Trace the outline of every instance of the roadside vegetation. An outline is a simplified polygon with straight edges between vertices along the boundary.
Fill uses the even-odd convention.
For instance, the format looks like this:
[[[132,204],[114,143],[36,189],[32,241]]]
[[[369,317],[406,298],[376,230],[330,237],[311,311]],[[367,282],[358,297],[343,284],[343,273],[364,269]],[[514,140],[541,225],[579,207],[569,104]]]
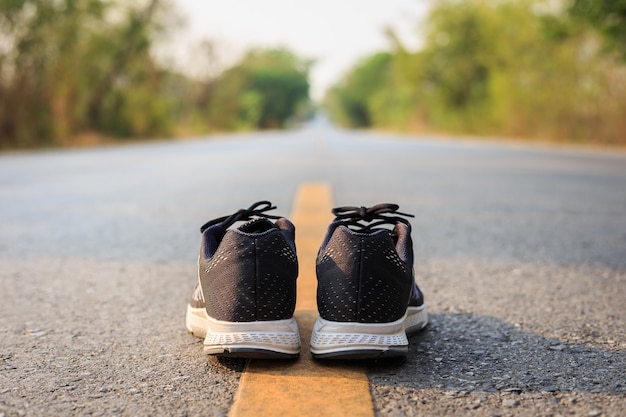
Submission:
[[[387,31],[392,49],[366,57],[351,69],[326,96],[325,104],[332,118],[341,125],[352,127],[371,127],[411,131],[422,131],[517,137],[618,145],[626,145],[626,1],[568,0],[560,1],[514,0],[439,0],[434,2],[422,26],[423,46],[417,51],[408,50],[395,35],[392,28]]]
[[[181,23],[169,0],[0,0],[0,149],[70,146],[115,141],[195,135],[216,132],[282,128],[308,118],[315,109],[309,98],[309,73],[313,62],[285,49],[252,48],[233,64],[224,67],[215,55],[213,40],[207,40],[199,53],[207,69],[193,76],[174,69],[157,52]],[[389,28],[390,48],[359,61],[328,93],[323,104],[334,121],[344,126],[561,140],[626,145],[626,0],[432,0],[429,15],[421,25],[422,48],[408,50]]]
[[[155,48],[177,27],[175,12],[168,2],[156,0],[126,2],[107,0],[0,0],[0,149],[59,146],[127,139],[165,137],[221,131],[279,128],[298,117],[305,117],[310,110],[308,73],[311,63],[284,49],[252,49],[230,68],[202,77],[192,77],[175,71],[154,57]]]

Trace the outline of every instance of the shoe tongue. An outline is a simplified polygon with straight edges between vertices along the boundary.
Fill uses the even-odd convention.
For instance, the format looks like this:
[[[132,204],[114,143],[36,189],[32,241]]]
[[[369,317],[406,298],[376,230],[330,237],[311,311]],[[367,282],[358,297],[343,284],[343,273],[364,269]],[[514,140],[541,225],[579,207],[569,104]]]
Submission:
[[[249,234],[262,233],[275,227],[272,222],[263,218],[259,218],[261,219],[256,219],[249,222],[239,227],[238,229],[243,232]]]

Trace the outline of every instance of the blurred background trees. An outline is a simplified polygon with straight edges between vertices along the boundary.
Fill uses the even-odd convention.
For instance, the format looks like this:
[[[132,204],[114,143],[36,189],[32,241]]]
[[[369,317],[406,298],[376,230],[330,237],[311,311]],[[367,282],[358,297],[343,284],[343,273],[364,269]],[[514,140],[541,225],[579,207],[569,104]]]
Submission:
[[[434,2],[423,28],[423,47],[416,51],[408,51],[390,29],[389,37],[393,47],[390,55],[375,54],[359,63],[327,94],[325,101],[334,120],[349,127],[373,127],[437,131],[456,133],[498,135],[615,144],[626,144],[626,1],[575,0],[568,2],[525,0],[442,0]]]
[[[158,23],[159,1],[153,0],[140,7],[102,0],[69,0],[57,1],[35,0],[1,0],[0,8],[0,147],[21,147],[65,144],[77,134],[95,132],[119,136],[137,135],[142,136],[165,134],[171,132],[173,121],[166,117],[174,104],[172,99],[159,93],[166,74],[151,57],[151,48],[158,33],[165,29]]]
[[[572,0],[569,10],[572,15],[580,20],[584,20],[591,24],[605,38],[608,49],[614,51],[626,60],[626,0],[612,0],[608,1],[588,0]]]
[[[182,131],[188,134],[225,130],[281,127],[306,105],[308,98],[308,74],[311,63],[283,49],[252,50],[237,64],[220,74],[212,74],[208,79],[200,80],[173,71],[154,57],[156,46],[176,27],[171,4],[162,0],[124,1],[104,0],[0,0],[0,149],[67,145],[113,138],[142,138],[169,137]]]
[[[432,0],[429,15],[420,25],[421,48],[412,51],[406,48],[390,27],[387,32],[391,48],[363,58],[325,95],[324,106],[334,121],[347,127],[372,127],[405,130],[548,139],[615,144],[626,144],[626,0]],[[218,62],[211,39],[201,45],[206,69],[200,77],[173,71],[155,52],[177,27],[176,11],[168,0],[0,0],[0,149],[72,145],[113,139],[168,137],[222,131],[279,128],[309,117],[315,109],[309,98],[309,73],[313,62],[284,49],[251,49],[237,62],[227,67]]]
[[[206,106],[209,125],[226,130],[264,128],[281,128],[292,117],[297,116],[297,111],[309,98],[309,85],[308,76],[311,63],[301,59],[285,49],[253,49],[248,52],[239,63],[223,72],[216,80],[206,99]]]

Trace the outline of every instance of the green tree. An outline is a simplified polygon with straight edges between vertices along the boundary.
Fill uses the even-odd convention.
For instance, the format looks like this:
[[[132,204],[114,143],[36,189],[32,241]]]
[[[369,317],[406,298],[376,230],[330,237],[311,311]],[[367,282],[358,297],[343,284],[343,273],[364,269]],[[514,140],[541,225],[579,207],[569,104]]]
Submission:
[[[157,12],[167,7],[157,0],[145,3],[102,0],[0,0],[0,147],[19,147],[66,144],[76,135],[86,131],[125,136],[167,134],[171,127],[171,100],[161,95],[165,78],[164,73],[152,58],[150,52],[158,33],[165,29]]]
[[[309,89],[308,74],[310,67],[310,63],[299,58],[291,52],[284,49],[270,49],[266,50],[252,50],[246,55],[241,63],[248,75],[249,89],[257,93],[260,98],[261,109],[257,125],[262,128],[274,128],[283,126],[287,119],[294,114],[299,103],[308,100]]]
[[[293,116],[301,105],[309,100],[309,88],[308,75],[311,63],[284,49],[255,49],[248,52],[238,64],[227,70],[215,80],[215,84],[208,101],[210,124],[219,129],[279,128],[284,126],[288,119]]]
[[[398,128],[425,128],[448,132],[562,139],[623,144],[626,140],[626,119],[623,112],[626,107],[626,67],[612,55],[601,53],[601,44],[597,36],[578,21],[570,19],[565,9],[555,8],[553,3],[539,0],[439,0],[433,6],[423,25],[423,48],[411,52],[389,31],[392,49],[385,71],[378,71],[376,83],[369,84],[363,72],[373,75],[375,66],[358,63],[329,93],[328,108],[336,119],[346,119],[351,126],[369,125]]]
[[[506,1],[468,0],[460,4],[454,1],[440,1],[429,16],[426,37],[426,46],[416,58],[421,60],[424,71],[423,85],[418,89],[423,92],[421,107],[428,118],[427,123],[436,128],[462,132],[512,135],[529,137],[564,138],[569,140],[618,141],[619,119],[614,117],[616,103],[624,103],[624,94],[618,98],[610,85],[625,79],[616,62],[598,53],[597,42],[592,34],[568,20],[563,10],[556,10],[546,7],[546,2],[528,0]]]
[[[371,126],[375,120],[374,98],[378,92],[382,90],[389,81],[392,57],[390,53],[382,52],[368,57],[359,62],[340,82],[330,93],[327,99],[327,105],[331,107],[336,119],[341,123],[353,127],[364,127]]]
[[[571,13],[575,16],[586,20],[594,26],[607,40],[609,49],[614,50],[626,60],[626,0],[572,0],[570,7]]]

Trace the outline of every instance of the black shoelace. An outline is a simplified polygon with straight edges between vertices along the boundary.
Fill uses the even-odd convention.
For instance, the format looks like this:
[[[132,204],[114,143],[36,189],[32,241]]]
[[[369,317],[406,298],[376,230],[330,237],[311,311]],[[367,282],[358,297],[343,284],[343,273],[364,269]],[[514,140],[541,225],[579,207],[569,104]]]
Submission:
[[[267,201],[260,201],[253,204],[248,209],[240,209],[236,212],[230,215],[214,219],[201,226],[200,231],[202,234],[208,227],[219,224],[225,229],[226,229],[238,221],[247,221],[256,218],[279,219],[281,216],[276,216],[265,213],[267,211],[276,209],[276,206],[273,206],[271,202]]]
[[[368,232],[377,227],[384,225],[394,225],[398,223],[402,223],[408,226],[410,231],[411,227],[409,221],[405,218],[399,216],[412,217],[416,217],[414,215],[397,211],[399,207],[397,204],[385,203],[387,204],[378,204],[371,207],[355,207],[349,206],[333,208],[332,213],[336,216],[335,220],[342,220],[346,225],[354,230],[364,232]]]

